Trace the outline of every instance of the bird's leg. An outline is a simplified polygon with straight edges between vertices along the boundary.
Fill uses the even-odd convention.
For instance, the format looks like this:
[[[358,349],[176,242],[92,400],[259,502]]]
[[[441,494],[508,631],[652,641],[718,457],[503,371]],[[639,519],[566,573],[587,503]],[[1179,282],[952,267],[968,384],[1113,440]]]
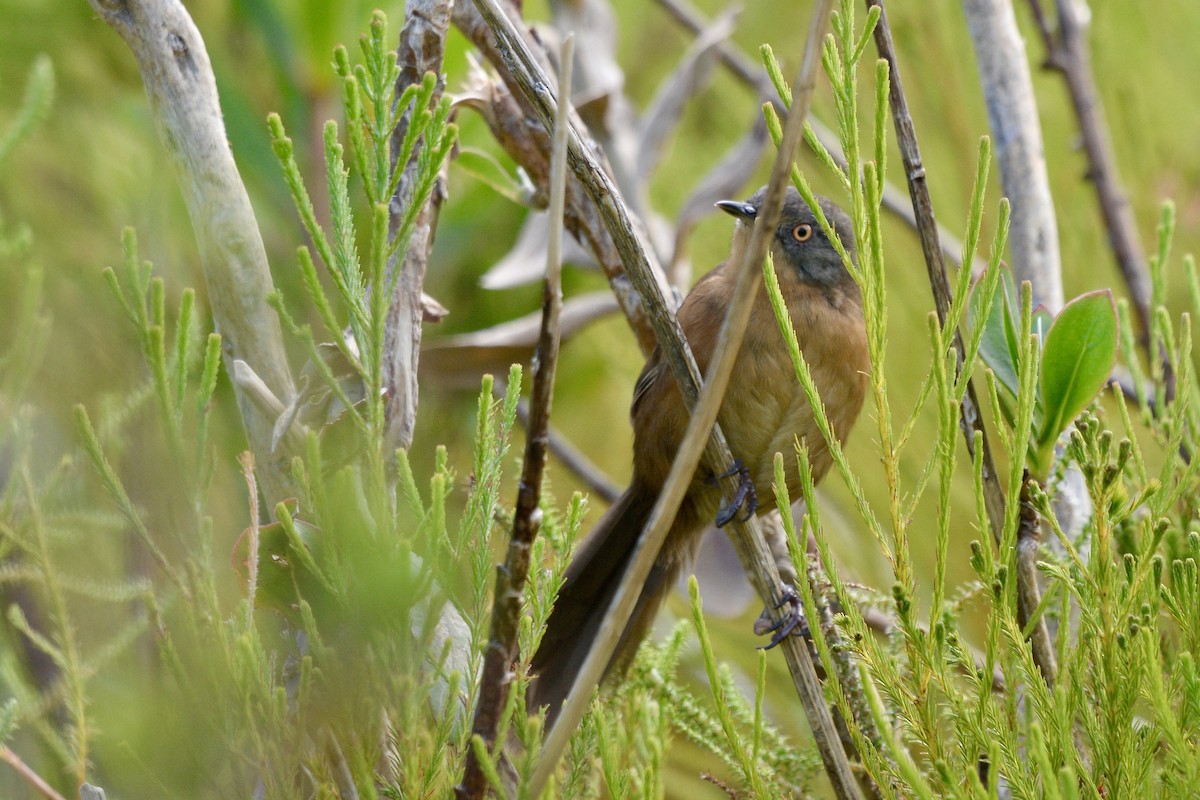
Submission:
[[[784,584],[781,601],[774,607],[776,611],[785,606],[789,607],[787,612],[777,621],[772,622],[766,610],[755,624],[754,631],[759,636],[774,633],[769,643],[759,649],[772,649],[790,635],[794,634],[807,638],[811,636],[811,631],[803,614],[800,597],[790,585]]]
[[[757,494],[749,470],[740,459],[736,459],[729,470],[711,478],[709,482],[716,486],[721,479],[738,476],[738,485],[732,500],[721,508],[715,519],[716,527],[723,527],[735,518],[739,510],[745,509],[744,521],[749,519],[756,511],[758,504]]]

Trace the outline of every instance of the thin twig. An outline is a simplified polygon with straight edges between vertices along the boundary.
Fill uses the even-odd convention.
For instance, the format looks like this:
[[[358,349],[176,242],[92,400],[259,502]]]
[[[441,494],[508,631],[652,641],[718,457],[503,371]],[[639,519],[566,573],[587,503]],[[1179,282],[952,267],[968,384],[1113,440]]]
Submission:
[[[417,410],[419,353],[424,315],[423,289],[428,257],[433,245],[439,210],[446,193],[444,176],[440,176],[427,201],[419,213],[406,249],[388,265],[389,278],[399,268],[387,313],[384,337],[383,386],[387,392],[384,439],[386,452],[411,446]],[[397,51],[397,63],[400,69],[395,88],[395,97],[400,98],[407,87],[420,84],[430,71],[439,77],[429,102],[432,109],[441,101],[444,88],[442,69],[446,36],[450,21],[451,0],[410,0]],[[424,142],[417,144],[389,201],[389,237],[396,236],[406,210],[413,201],[419,171],[418,162]],[[393,131],[391,141],[391,159],[395,161],[417,109],[409,108]]]
[[[728,42],[721,42],[713,48],[720,61],[739,81],[760,94],[766,92],[778,108],[784,108],[777,94],[758,64]],[[699,12],[684,0],[657,0],[673,19],[690,32],[700,34],[707,24]],[[913,229],[917,229],[918,223],[910,203],[906,200],[903,192],[890,182],[885,182],[882,197],[883,207]],[[810,112],[808,122],[817,139],[842,169],[846,169],[846,161],[838,135]],[[961,267],[962,242],[946,228],[938,224],[938,240],[944,256]],[[980,274],[987,264],[977,257],[972,265],[973,273]]]
[[[705,439],[710,440],[706,455],[716,474],[733,461],[719,426],[695,426],[695,418],[632,559],[631,563],[577,681],[547,739],[529,792],[538,797],[581,716],[591,694],[578,687],[596,685],[622,628],[695,468]],[[568,155],[573,169],[598,207],[606,227],[624,259],[626,270],[638,291],[666,359],[680,385],[682,395],[691,408],[699,397],[698,371],[658,279],[651,267],[641,232],[635,228],[618,191],[581,133],[572,127]],[[823,698],[809,655],[799,640],[785,640],[783,649],[801,693],[823,756],[839,797],[856,798],[860,795]],[[505,80],[513,80],[544,126],[550,126],[548,78],[520,31],[495,0],[475,0],[481,14],[494,33],[508,70]],[[733,539],[761,594],[774,608],[781,594],[778,572],[755,519],[738,527],[739,536]],[[821,39],[832,4],[828,0],[822,4],[810,32],[797,91],[801,94],[814,83]],[[789,126],[802,126],[806,101],[797,101],[789,118]],[[792,153],[786,153],[783,167],[776,167],[786,174]],[[691,450],[690,465],[682,459]]]
[[[1054,36],[1042,11],[1040,0],[1029,0],[1046,50],[1045,68],[1062,73],[1079,124],[1083,147],[1088,161],[1086,177],[1094,183],[1110,246],[1130,293],[1137,322],[1139,340],[1144,345],[1149,345],[1151,308],[1151,283],[1144,250],[1128,198],[1121,183],[1100,97],[1094,81],[1087,41],[1087,10],[1080,7],[1080,0],[1056,0],[1058,11],[1058,37]]]
[[[883,0],[866,0],[867,6],[879,6],[881,15],[875,30],[875,41],[880,57],[888,62],[890,80],[889,101],[909,187],[939,322],[944,326],[949,313],[952,295],[945,265],[937,241],[937,228],[921,155],[903,87]],[[979,436],[985,505],[993,537],[998,544],[1003,536],[1005,513],[1005,498],[985,431],[973,382],[969,380],[960,407],[959,422],[970,457],[975,458],[975,440]],[[1035,658],[1048,683],[1052,683],[1055,670],[1054,652],[1044,620],[1039,620],[1031,638]],[[1019,592],[1019,622],[1025,626],[1037,607],[1038,591],[1035,573],[1033,585]],[[963,355],[966,351],[960,328],[953,330],[953,343],[956,354],[955,372],[956,380],[964,368]]]
[[[532,545],[541,525],[540,496],[548,442],[547,434],[553,399],[553,387],[559,348],[559,319],[562,303],[561,281],[562,221],[565,201],[567,137],[570,107],[569,90],[558,94],[554,126],[550,194],[550,230],[543,298],[543,318],[537,351],[534,358],[530,418],[521,478],[514,515],[514,524],[505,564],[498,569],[490,640],[485,656],[473,730],[490,750],[494,744],[501,715],[513,677],[512,662],[515,657],[523,591],[529,571]],[[459,798],[481,798],[488,784],[474,746],[468,749],[463,781],[455,790]],[[558,86],[570,87],[575,39],[569,34],[562,43]]]
[[[254,459],[252,451],[245,451],[238,456],[243,475],[247,487],[250,507],[248,533],[249,531],[247,562],[247,595],[246,624],[248,629],[253,627],[258,582],[259,562],[259,543],[260,537],[258,492],[254,472]]]
[[[234,358],[244,360],[283,404],[291,402],[295,388],[288,364],[278,317],[264,299],[274,291],[262,237],[228,142],[212,68],[202,38],[184,6],[177,0],[88,0],[95,12],[123,38],[137,61],[151,107],[167,147],[178,168],[181,188],[195,235],[215,323],[222,336],[222,353],[226,371],[232,372]],[[276,502],[296,494],[290,475],[290,449],[272,452],[273,419],[263,414],[235,382],[235,391],[243,424],[259,468],[259,482],[270,510]]]
[[[54,789],[19,757],[16,753],[6,746],[0,746],[0,759],[9,764],[25,782],[41,795],[49,800],[65,800],[65,798]]]
[[[1030,500],[1030,485],[1036,482],[1027,469],[1022,478],[1017,537],[1017,587],[1019,622],[1023,629],[1027,629],[1031,613],[1039,606],[1041,598],[1036,565],[1040,543],[1040,526],[1037,512]],[[1056,657],[1044,616],[1038,618],[1030,636],[1034,661],[1047,685],[1053,687],[1056,677],[1057,668]]]

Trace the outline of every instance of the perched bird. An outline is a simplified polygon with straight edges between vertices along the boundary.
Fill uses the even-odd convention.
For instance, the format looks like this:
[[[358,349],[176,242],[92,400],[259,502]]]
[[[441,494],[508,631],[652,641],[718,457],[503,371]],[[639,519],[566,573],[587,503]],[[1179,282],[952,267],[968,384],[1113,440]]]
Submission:
[[[672,372],[657,349],[647,362],[635,386],[631,411],[634,434],[634,461],[631,485],[599,521],[572,561],[531,667],[535,677],[528,700],[531,708],[548,705],[549,721],[553,721],[586,657],[681,443],[689,416]],[[860,290],[800,194],[790,186],[771,246],[775,267],[795,331],[836,435],[843,441],[860,412],[868,379],[869,364]],[[775,452],[783,453],[790,496],[800,496],[795,439],[806,443],[815,481],[821,480],[831,465],[830,453],[799,385],[765,290],[760,288],[718,418],[732,452],[744,469],[751,507],[755,496],[771,498]],[[626,666],[645,636],[667,592],[692,559],[705,530],[716,520],[724,524],[739,510],[722,506],[717,481],[701,466],[692,481],[605,674]],[[745,202],[723,200],[716,205],[737,218],[730,256],[695,285],[678,311],[679,320],[702,374],[707,370],[734,289],[737,267],[750,240],[751,228],[765,193],[764,187]],[[827,199],[820,199],[822,210],[849,253],[854,256],[852,225],[847,214]],[[762,513],[775,506],[768,501],[759,509]]]

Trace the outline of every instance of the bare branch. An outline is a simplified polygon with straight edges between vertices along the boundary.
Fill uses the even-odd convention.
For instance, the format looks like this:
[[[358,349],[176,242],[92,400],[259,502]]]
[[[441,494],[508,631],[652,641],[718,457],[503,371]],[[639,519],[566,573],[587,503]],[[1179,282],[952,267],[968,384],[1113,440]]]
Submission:
[[[1043,11],[1040,0],[1029,0],[1046,52],[1045,67],[1062,73],[1079,124],[1083,146],[1088,162],[1086,177],[1091,180],[1095,188],[1110,246],[1131,296],[1136,321],[1138,340],[1151,356],[1162,359],[1165,387],[1168,399],[1174,397],[1174,374],[1160,344],[1158,354],[1151,352],[1150,331],[1152,286],[1143,246],[1128,198],[1120,179],[1100,97],[1095,84],[1087,38],[1090,14],[1085,0],[1055,0],[1058,11],[1058,34],[1056,38]]]
[[[291,401],[294,391],[278,318],[264,300],[274,290],[261,235],[246,191],[230,151],[211,65],[202,38],[183,5],[177,0],[90,0],[93,9],[121,36],[134,54],[162,137],[179,171],[181,188],[194,231],[217,331],[222,335],[223,362],[232,375],[234,359],[242,359],[284,405]],[[259,481],[269,509],[293,493],[287,471],[289,451],[271,452],[273,419],[263,414],[236,382],[234,386],[249,444],[259,467]]]
[[[1033,287],[1035,304],[1043,304],[1054,313],[1063,306],[1063,297],[1056,216],[1052,201],[1035,99],[1023,41],[1009,0],[962,0],[968,27],[974,46],[999,165],[1003,190],[1011,202],[1012,214],[1009,242],[1013,268],[1018,281],[1029,280]]]
[[[62,796],[20,758],[16,753],[6,746],[0,746],[0,760],[7,762],[31,788],[47,800],[65,800]]]
[[[483,115],[497,141],[526,171],[538,186],[548,186],[550,139],[541,118],[512,76],[508,53],[501,51],[492,32],[470,3],[458,2],[454,6],[453,21],[462,33],[480,49],[499,73],[504,84],[490,83],[480,88],[480,96],[473,99],[470,104]],[[612,212],[589,198],[591,192],[576,176],[568,179],[564,223],[576,239],[591,249],[605,274],[643,351],[648,354],[655,346],[654,331],[626,273],[627,265],[622,255],[633,249],[629,242],[616,242],[605,220]],[[586,148],[598,173],[590,179],[594,186],[603,177],[607,186],[615,188],[603,153],[589,143]],[[539,44],[522,29],[517,34],[541,72],[548,75],[548,61]],[[670,291],[653,251],[642,248],[640,259],[653,267],[650,272],[665,294]],[[572,128],[583,129],[578,116],[572,113]],[[634,231],[626,210],[624,231]],[[637,223],[637,236],[644,236],[644,229]],[[505,14],[515,15],[510,5]]]
[[[530,793],[537,797],[545,785],[591,694],[580,686],[595,686],[631,608],[698,462],[705,441],[710,442],[706,455],[716,474],[733,461],[723,435],[713,424],[721,390],[705,405],[714,409],[706,421],[695,416],[669,477],[592,650],[546,742]],[[630,278],[639,292],[667,363],[671,366],[688,406],[695,406],[699,397],[699,377],[695,362],[685,344],[678,323],[665,300],[659,276],[652,268],[642,234],[634,226],[618,191],[573,122],[568,148],[570,164],[588,191],[625,262]],[[476,0],[476,5],[496,37],[508,71],[504,78],[515,83],[544,127],[550,127],[549,78],[521,32],[495,0]],[[835,786],[841,798],[860,796],[829,715],[809,655],[801,641],[787,639],[783,647]],[[740,557],[752,572],[758,592],[774,607],[781,593],[779,574],[755,520],[737,527]],[[819,46],[832,6],[823,2],[811,27],[798,86],[798,98],[789,116],[785,141],[798,142],[818,63]],[[765,207],[755,225],[758,259],[751,261],[750,281],[757,277],[772,213],[777,217],[794,149],[781,149]],[[738,295],[749,294],[739,285]]]
[[[485,655],[478,703],[472,733],[479,736],[490,751],[495,741],[501,715],[513,677],[512,663],[516,655],[522,598],[530,567],[532,545],[541,525],[540,500],[560,339],[559,320],[562,304],[561,280],[562,224],[565,202],[567,135],[570,112],[570,90],[559,92],[554,120],[550,194],[550,238],[547,251],[541,331],[533,366],[533,383],[525,453],[514,516],[514,523],[505,563],[497,571],[490,639]],[[467,749],[464,777],[455,794],[461,798],[481,798],[488,784],[474,746]],[[570,87],[575,40],[570,35],[562,43],[558,86]]]
[[[621,489],[614,484],[602,470],[551,425],[546,431],[548,450],[593,493],[609,504],[615,502],[621,493]],[[518,403],[517,410],[518,421],[528,430],[530,423],[530,409],[527,401],[523,400]]]

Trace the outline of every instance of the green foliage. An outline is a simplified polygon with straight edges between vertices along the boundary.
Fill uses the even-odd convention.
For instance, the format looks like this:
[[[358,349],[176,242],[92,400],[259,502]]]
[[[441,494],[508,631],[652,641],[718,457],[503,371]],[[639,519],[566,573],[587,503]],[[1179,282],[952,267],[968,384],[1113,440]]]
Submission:
[[[1004,540],[973,544],[972,565],[986,591],[978,600],[988,631],[979,651],[968,644],[960,605],[945,603],[945,562],[952,515],[945,487],[955,463],[957,413],[975,358],[965,359],[959,376],[948,329],[931,318],[932,366],[926,381],[943,432],[931,464],[942,480],[935,584],[928,588],[910,570],[905,518],[894,501],[885,529],[831,440],[835,463],[857,501],[862,522],[876,533],[893,569],[895,634],[885,642],[870,631],[837,569],[821,519],[804,447],[799,450],[807,513],[794,556],[803,575],[806,537],[815,538],[823,576],[841,608],[835,630],[813,629],[815,645],[830,680],[826,688],[846,723],[864,767],[881,796],[989,797],[1003,780],[1013,797],[1175,796],[1197,780],[1195,709],[1200,694],[1190,679],[1197,656],[1190,615],[1180,614],[1196,558],[1196,468],[1180,452],[1192,453],[1195,411],[1188,317],[1178,331],[1163,312],[1155,317],[1177,384],[1178,398],[1142,414],[1163,449],[1144,453],[1119,392],[1112,396],[1121,423],[1115,430],[1092,411],[1079,418],[1058,473],[1072,466],[1082,474],[1090,512],[1076,530],[1063,531],[1057,499],[1033,485],[1032,502],[1062,546],[1063,557],[1043,552],[1044,599],[1040,613],[1054,622],[1058,677],[1053,687],[1045,683],[1017,621],[1015,528],[1020,470],[1026,465],[1048,476],[1058,435],[1091,403],[1106,380],[1116,355],[1117,317],[1108,293],[1085,294],[1053,318],[1033,313],[1026,290],[1019,315],[1010,289],[997,290],[1001,237],[994,248],[992,265],[970,300],[961,274],[950,318],[960,319],[966,306],[995,310],[986,324],[977,311],[968,349],[983,355],[1008,401],[994,404],[1015,433],[997,432],[1010,466]],[[854,275],[863,287],[869,336],[880,337],[884,323],[871,299],[878,290],[878,195],[871,195],[873,165],[864,164],[863,191],[850,191],[856,219],[867,219],[857,232],[863,263]],[[880,451],[892,499],[908,496],[891,464],[900,445],[891,438],[880,348],[871,351]],[[856,46],[850,5],[843,2],[825,53],[835,90],[850,83]],[[766,280],[806,394],[816,403],[815,387],[795,341],[770,268]],[[972,523],[988,530],[976,441],[976,509]],[[823,605],[807,584],[800,586],[807,619],[820,619]],[[848,680],[837,655],[849,650],[859,662],[860,685]],[[857,134],[856,117],[843,107],[842,138]],[[917,599],[932,588],[932,603],[924,620]],[[1163,465],[1153,477],[1144,466],[1149,460]],[[1066,492],[1062,480],[1052,488],[1055,495]]]
[[[300,325],[284,306],[281,295],[268,298],[292,333],[305,345],[317,383],[336,396],[350,420],[367,442],[377,441],[384,423],[383,365],[384,331],[388,306],[401,271],[393,262],[406,251],[419,212],[432,192],[441,166],[456,141],[457,128],[448,122],[450,107],[448,98],[432,104],[437,78],[431,74],[396,97],[398,65],[388,42],[386,19],[381,11],[374,14],[369,34],[361,39],[363,63],[352,66],[346,49],[340,46],[334,52],[334,69],[342,84],[348,138],[355,170],[369,205],[365,236],[357,233],[350,195],[350,175],[335,121],[324,126],[326,184],[332,215],[332,231],[327,232],[320,224],[280,116],[273,114],[268,118],[274,149],[306,231],[333,285],[336,299],[346,314],[343,322],[323,286],[307,245],[298,249],[298,263],[303,282],[324,327],[360,390],[348,388],[346,376],[334,373],[308,325]],[[398,216],[389,222],[390,205],[406,174],[410,179],[403,196],[396,198]],[[301,386],[311,392],[318,387]]]
[[[1046,480],[1054,462],[1054,447],[1065,430],[1086,407],[1091,404],[1110,377],[1117,355],[1118,317],[1110,291],[1086,293],[1066,304],[1056,316],[1040,305],[1026,314],[1014,291],[1011,275],[1005,269],[1001,275],[1001,291],[992,291],[990,303],[985,300],[982,283],[972,295],[969,322],[981,337],[980,355],[993,372],[1001,390],[998,399],[1003,417],[1010,425],[1014,424],[1022,370],[1021,357],[1026,346],[1019,333],[1027,329],[1034,338],[1038,367],[1032,370],[1038,377],[1032,429],[1029,434],[1029,467],[1035,478]]]
[[[59,456],[27,394],[51,334],[30,232],[22,226],[0,228],[0,258],[21,280],[0,352],[0,586],[28,592],[33,601],[8,607],[0,667],[0,742],[38,743],[70,792],[96,774],[126,783],[123,796],[442,797],[458,782],[487,630],[493,565],[503,542],[521,370],[510,372],[499,400],[489,377],[479,395],[470,449],[391,453],[382,446],[382,327],[395,257],[407,248],[414,216],[456,137],[445,101],[430,108],[432,80],[394,97],[395,66],[382,16],[374,17],[357,66],[343,49],[333,58],[346,118],[321,130],[330,221],[322,225],[280,117],[270,121],[274,147],[310,243],[295,255],[311,309],[272,300],[311,362],[301,383],[334,409],[298,434],[295,501],[274,509],[276,523],[258,526],[253,501],[242,505],[218,436],[234,412],[220,373],[220,337],[206,332],[196,297],[153,273],[128,232],[120,265],[104,274],[116,303],[96,302],[110,318],[124,318],[142,359],[137,371],[112,377],[120,393],[75,410],[78,451]],[[846,1],[822,52],[850,166],[842,172],[823,149],[817,152],[855,220],[872,363],[870,460],[829,445],[857,527],[880,546],[893,591],[867,599],[893,621],[886,637],[867,627],[865,590],[841,577],[831,540],[844,535],[800,460],[807,514],[798,528],[784,515],[801,575],[800,598],[811,624],[829,698],[881,797],[995,797],[1003,784],[1015,797],[1186,797],[1200,781],[1200,543],[1195,449],[1200,395],[1192,367],[1190,317],[1174,320],[1163,307],[1175,214],[1164,208],[1156,258],[1153,330],[1176,386],[1168,396],[1162,357],[1140,357],[1126,306],[1089,293],[1052,318],[1020,298],[1001,271],[1008,207],[993,213],[990,265],[972,293],[968,271],[956,276],[948,319],[927,318],[928,368],[915,376],[912,408],[889,342],[901,334],[905,304],[885,297],[885,243],[879,208],[887,150],[887,69],[867,57],[876,11],[857,23]],[[729,664],[693,589],[693,622],[640,654],[623,685],[600,695],[569,749],[551,794],[573,797],[678,795],[671,763],[688,746],[702,751],[707,779],[733,795],[792,796],[821,792],[820,759],[790,724],[795,714],[762,652],[746,671]],[[527,672],[587,505],[577,494],[560,510],[546,498],[511,693],[497,752],[481,754],[492,780],[526,797],[542,733],[541,718],[524,714]],[[1062,551],[1042,552],[1043,616],[1056,625],[1057,683],[1047,688],[1029,653],[1015,610],[1017,490],[1026,465],[1046,480],[1029,498]],[[955,544],[987,528],[978,456],[962,459],[957,416],[979,353],[992,371],[987,383],[997,425],[989,433],[1008,479],[1005,540],[973,542],[967,578],[956,579]],[[52,84],[46,61],[32,69],[27,100],[0,137],[0,166],[44,112]],[[990,146],[984,141],[965,218],[964,260],[970,264],[983,236]],[[480,153],[467,170],[512,197],[530,191],[507,167]],[[1097,391],[1113,362],[1117,332],[1139,401]],[[125,753],[121,714],[99,715],[106,693],[133,708],[145,752]],[[413,190],[388,212],[403,169],[390,168],[392,131],[407,118],[396,164],[413,164]],[[1082,523],[1069,524],[1061,506],[1076,470],[1091,509]],[[974,308],[994,310],[956,353],[952,332]],[[802,391],[817,403],[816,389],[793,336],[791,352]],[[1200,314],[1200,279],[1190,256],[1183,263],[1193,311]],[[776,62],[766,62],[784,98],[791,96]],[[697,639],[703,672],[699,684],[690,673]],[[952,492],[955,482],[973,484],[966,505]],[[38,654],[50,665],[42,675],[28,669]],[[802,192],[818,178],[796,170]],[[932,564],[914,551],[932,540]],[[1074,420],[1062,454],[1053,447]],[[820,567],[805,560],[810,538]]]

